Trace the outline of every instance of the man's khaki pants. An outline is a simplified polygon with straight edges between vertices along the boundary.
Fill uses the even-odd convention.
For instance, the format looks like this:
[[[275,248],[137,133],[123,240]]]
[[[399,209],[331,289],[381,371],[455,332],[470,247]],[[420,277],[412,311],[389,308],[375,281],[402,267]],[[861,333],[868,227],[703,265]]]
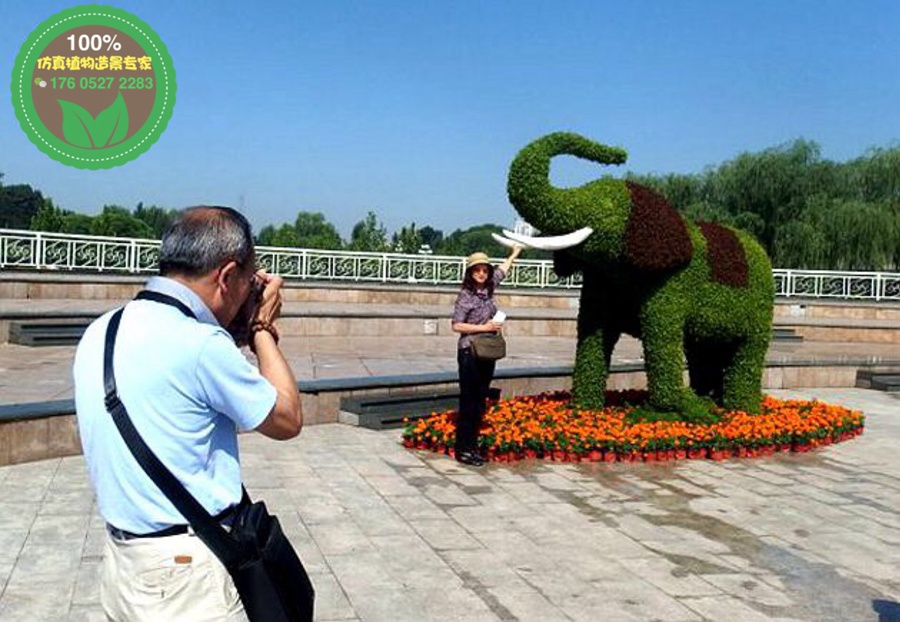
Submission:
[[[100,592],[101,602],[108,619],[116,622],[215,621],[246,622],[247,618],[233,582],[222,564],[198,537],[192,533],[167,537],[118,540],[108,534],[102,566]]]

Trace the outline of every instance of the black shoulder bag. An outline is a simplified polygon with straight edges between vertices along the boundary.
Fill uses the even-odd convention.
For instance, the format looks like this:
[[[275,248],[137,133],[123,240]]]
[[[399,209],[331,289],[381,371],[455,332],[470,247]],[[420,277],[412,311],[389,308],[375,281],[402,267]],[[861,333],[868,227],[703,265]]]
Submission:
[[[225,530],[187,490],[146,444],[136,429],[118,395],[113,366],[114,345],[123,310],[119,309],[111,318],[106,333],[104,364],[105,405],[130,450],[144,471],[188,521],[195,533],[221,561],[233,579],[249,620],[253,622],[305,622],[313,620],[314,590],[304,567],[282,530],[277,517],[269,514],[263,501],[251,503],[244,488],[242,502],[236,509],[230,532]],[[157,292],[143,291],[136,298],[174,306],[190,317],[195,317],[188,307],[172,297]]]

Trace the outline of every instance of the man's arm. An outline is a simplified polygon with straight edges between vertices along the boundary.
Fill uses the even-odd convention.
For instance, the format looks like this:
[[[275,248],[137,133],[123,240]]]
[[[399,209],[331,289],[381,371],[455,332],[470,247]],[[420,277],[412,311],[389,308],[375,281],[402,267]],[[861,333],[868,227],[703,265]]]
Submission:
[[[275,320],[279,317],[282,304],[280,290],[282,278],[259,273],[259,277],[266,283],[261,302],[255,316],[250,342],[258,359],[260,374],[275,387],[277,394],[276,401],[270,413],[255,430],[268,437],[279,440],[287,440],[295,437],[300,433],[303,423],[301,404],[295,377],[276,341],[277,332],[274,327]]]

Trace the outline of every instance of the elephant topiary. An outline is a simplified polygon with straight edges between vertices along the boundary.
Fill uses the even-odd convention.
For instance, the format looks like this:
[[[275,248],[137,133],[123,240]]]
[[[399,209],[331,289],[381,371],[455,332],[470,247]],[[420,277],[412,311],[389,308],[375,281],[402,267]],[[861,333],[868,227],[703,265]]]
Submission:
[[[642,340],[651,409],[662,411],[696,411],[701,398],[711,398],[719,405],[734,411],[758,412],[761,400],[762,371],[771,333],[774,298],[774,283],[769,259],[760,245],[748,233],[717,224],[688,222],[656,191],[632,182],[604,177],[576,188],[560,189],[549,184],[550,161],[555,155],[567,154],[606,165],[623,164],[628,154],[622,149],[604,146],[573,133],[552,133],[531,143],[518,153],[511,165],[508,182],[509,200],[524,219],[553,238],[535,238],[507,233],[508,237],[529,246],[554,250],[554,269],[561,278],[581,271],[582,281],[572,399],[579,407],[602,407],[612,351],[622,332]],[[683,373],[686,357],[691,389],[684,387]]]

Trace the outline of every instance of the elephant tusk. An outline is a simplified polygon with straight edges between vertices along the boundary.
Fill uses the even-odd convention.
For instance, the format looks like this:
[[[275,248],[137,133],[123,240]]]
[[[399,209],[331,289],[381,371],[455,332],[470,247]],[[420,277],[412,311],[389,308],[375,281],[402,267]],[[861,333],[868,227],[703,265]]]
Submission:
[[[577,245],[581,243],[593,233],[593,229],[589,227],[585,227],[565,235],[548,237],[535,237],[518,234],[508,230],[503,230],[503,233],[511,242],[542,250],[563,250]],[[509,244],[498,239],[497,241],[509,246]],[[495,234],[496,239],[500,237]]]
[[[511,248],[518,246],[523,246],[523,244],[510,239],[500,235],[496,233],[491,233],[493,239],[502,245]]]

